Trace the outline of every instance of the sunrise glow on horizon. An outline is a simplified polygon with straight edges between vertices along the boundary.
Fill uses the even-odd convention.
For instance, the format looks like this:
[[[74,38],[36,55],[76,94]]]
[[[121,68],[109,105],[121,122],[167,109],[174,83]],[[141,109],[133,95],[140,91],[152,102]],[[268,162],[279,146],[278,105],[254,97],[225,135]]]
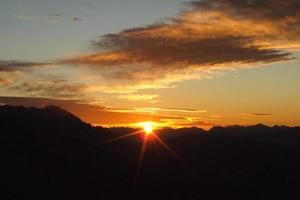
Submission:
[[[151,135],[153,132],[154,126],[153,128],[153,123],[151,122],[143,122],[145,123],[141,123],[141,127],[142,126],[144,131],[146,135]]]

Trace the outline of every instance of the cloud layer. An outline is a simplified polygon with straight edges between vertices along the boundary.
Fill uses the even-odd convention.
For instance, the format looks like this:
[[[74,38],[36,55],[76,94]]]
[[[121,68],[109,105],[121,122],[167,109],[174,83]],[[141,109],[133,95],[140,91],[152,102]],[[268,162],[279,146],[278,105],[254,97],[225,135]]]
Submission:
[[[296,12],[300,10],[300,0],[268,0],[264,1],[254,0],[204,0],[187,3],[188,8],[167,22],[161,22],[148,26],[128,29],[118,33],[105,35],[98,41],[92,42],[97,52],[90,55],[85,55],[66,60],[62,63],[90,66],[100,71],[102,76],[108,80],[127,82],[149,83],[159,80],[165,83],[169,83],[186,79],[200,78],[211,70],[262,64],[289,60],[293,58],[287,49],[300,46],[300,15]]]
[[[200,0],[186,3],[187,8],[165,22],[158,22],[149,26],[127,29],[118,33],[103,35],[100,40],[92,41],[95,52],[92,54],[79,56],[50,63],[12,60],[6,61],[0,59],[0,85],[18,91],[31,95],[62,98],[71,98],[80,97],[84,94],[93,93],[118,93],[117,98],[135,101],[157,101],[158,95],[137,93],[139,91],[149,88],[165,88],[174,87],[173,83],[179,81],[209,77],[220,71],[244,67],[254,66],[293,59],[289,50],[296,47],[300,47],[300,13],[300,0],[266,0],[262,1],[256,0]],[[50,65],[67,66],[63,64],[94,68],[93,75],[98,77],[94,80],[87,83],[79,82],[80,77],[76,76],[69,78],[70,75],[63,74],[60,80],[49,78],[38,78],[43,73],[25,74],[24,81],[7,74],[11,72],[28,71],[33,68]],[[58,18],[63,15],[57,13],[51,13],[48,18]]]

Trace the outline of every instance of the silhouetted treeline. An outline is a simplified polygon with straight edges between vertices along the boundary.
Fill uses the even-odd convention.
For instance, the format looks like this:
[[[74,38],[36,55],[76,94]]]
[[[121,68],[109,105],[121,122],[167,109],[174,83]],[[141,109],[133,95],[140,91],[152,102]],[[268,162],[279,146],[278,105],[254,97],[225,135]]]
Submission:
[[[55,198],[70,199],[198,199],[220,200],[225,199],[231,200],[274,199],[299,199],[300,173],[299,151],[300,139],[300,129],[287,127],[269,127],[261,125],[247,127],[233,126],[224,128],[216,127],[207,132],[199,128],[167,129],[158,130],[157,135],[173,150],[173,154],[151,136],[148,142],[140,174],[137,181],[137,167],[144,135],[139,134],[109,143],[105,143],[113,138],[126,135],[137,130],[126,128],[117,128],[107,129],[100,127],[93,127],[66,111],[54,106],[48,106],[40,109],[8,106],[1,106],[0,113],[1,163],[0,167],[1,179],[2,199],[51,199]]]

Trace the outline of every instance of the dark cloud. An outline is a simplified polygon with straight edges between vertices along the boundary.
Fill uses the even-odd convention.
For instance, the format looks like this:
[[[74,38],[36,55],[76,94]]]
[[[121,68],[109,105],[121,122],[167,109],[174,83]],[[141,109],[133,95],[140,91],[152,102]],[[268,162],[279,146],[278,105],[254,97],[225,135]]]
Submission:
[[[3,71],[16,71],[29,69],[33,67],[37,67],[42,66],[52,65],[52,63],[33,62],[20,61],[12,60],[11,60],[0,60],[0,72]]]
[[[24,93],[28,95],[35,96],[51,97],[56,98],[74,98],[79,97],[83,98],[85,93],[85,89],[87,88],[85,85],[81,84],[70,83],[65,80],[57,80],[53,79],[55,80],[33,80],[31,81],[25,80],[18,84],[13,86],[10,86],[10,89]]]
[[[59,13],[50,13],[49,16],[52,17],[61,17],[63,15]]]
[[[77,17],[71,17],[71,20],[74,21],[82,21],[82,19]]]
[[[225,36],[218,38],[200,38],[190,39],[186,38],[182,40],[175,38],[151,38],[146,37],[138,38],[127,36],[122,33],[119,35],[108,35],[104,36],[104,40],[93,45],[103,46],[103,43],[112,47],[119,48],[117,51],[123,52],[123,59],[121,56],[117,59],[98,59],[100,54],[92,55],[86,57],[89,64],[109,65],[119,65],[130,64],[134,65],[143,64],[147,64],[155,66],[161,66],[173,68],[176,67],[180,69],[184,65],[188,66],[199,65],[203,66],[237,62],[243,63],[264,62],[271,62],[279,60],[284,60],[289,58],[289,54],[273,49],[263,49],[258,46],[252,45],[253,46],[247,45],[252,43],[253,39],[243,37]],[[108,57],[113,55],[107,54]],[[82,61],[85,62],[84,58]]]
[[[169,82],[194,78],[195,74],[202,74],[206,71],[217,68],[222,69],[227,69],[235,66],[256,65],[293,59],[290,53],[285,50],[300,45],[300,27],[298,10],[300,0],[289,0],[285,1],[273,0],[260,1],[256,0],[205,0],[188,3],[189,7],[166,23],[158,23],[148,26],[128,29],[118,33],[104,35],[99,41],[92,41],[96,50],[95,54],[81,56],[63,61],[65,63],[91,66],[99,70],[104,77],[108,79],[128,81],[154,81],[158,79],[165,79]]]
[[[250,20],[254,23],[265,23],[277,28],[282,35],[278,35],[272,36],[278,38],[283,37],[287,37],[290,39],[295,39],[299,41],[300,25],[300,0],[260,0],[204,0],[200,1],[195,1],[189,4],[195,9],[199,9],[206,12],[211,11],[223,13],[223,15],[231,16],[237,20]]]
[[[300,1],[298,0],[283,0],[285,1],[279,0],[202,0],[200,1],[195,1],[188,3],[196,9],[208,10],[219,10],[223,12],[226,12],[231,15],[239,17],[245,17],[253,19],[266,20],[280,20],[284,19],[288,17],[295,17],[299,19]]]
[[[252,113],[252,115],[259,116],[271,116],[273,114],[265,113]]]
[[[243,117],[253,117],[266,116],[270,116],[273,114],[267,113],[241,113],[243,114],[239,114]]]

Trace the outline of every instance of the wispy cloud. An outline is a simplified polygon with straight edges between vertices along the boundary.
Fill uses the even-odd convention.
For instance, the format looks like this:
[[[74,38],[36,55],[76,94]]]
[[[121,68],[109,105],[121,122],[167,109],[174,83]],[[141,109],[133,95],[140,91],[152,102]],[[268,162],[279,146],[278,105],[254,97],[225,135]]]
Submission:
[[[49,16],[52,17],[61,17],[63,15],[60,13],[50,13]]]
[[[31,69],[29,68],[35,67],[46,66],[53,65],[53,63],[39,62],[29,62],[25,61],[11,60],[0,60],[0,72],[3,71],[17,71]]]
[[[30,21],[39,20],[39,17],[35,16],[23,15],[17,15],[14,17],[18,20],[26,21]]]
[[[0,69],[0,88],[8,88],[14,85],[18,80],[22,79],[22,73],[18,71],[1,71]]]
[[[143,108],[143,110],[148,111],[160,111],[175,112],[191,113],[205,113],[208,111],[204,110],[191,109],[185,108]]]
[[[204,110],[191,109],[183,108],[166,108],[144,107],[142,108],[138,108],[126,109],[122,109],[114,108],[114,110],[117,110],[119,112],[132,112],[132,111],[144,113],[148,113],[165,112],[169,112],[186,113],[205,113],[208,111]]]
[[[19,14],[15,15],[15,17],[17,20],[24,21],[41,21],[51,23],[56,23],[61,21],[62,20],[66,20],[76,22],[82,21],[82,19],[78,17],[74,16],[70,17],[65,16],[61,13],[50,13],[47,15],[40,16],[30,15],[26,14],[27,11],[24,11]]]
[[[155,101],[155,98],[156,100],[159,96],[159,95],[143,94],[125,94],[117,96],[117,98],[130,100],[133,101]]]
[[[268,113],[241,113],[240,115],[243,117],[260,117],[263,116],[261,117],[266,116],[272,116],[272,114]]]
[[[10,86],[10,89],[24,93],[28,95],[35,96],[39,96],[55,98],[65,98],[70,99],[79,98],[80,96],[81,100],[86,94],[85,90],[87,89],[87,86],[83,84],[74,83],[70,83],[65,80],[61,79],[46,79],[48,80],[40,79],[36,79],[38,78],[30,80],[25,80],[13,86]]]
[[[78,17],[71,17],[70,19],[73,21],[82,21],[82,19]]]
[[[60,21],[63,17],[64,16],[60,13],[50,13],[48,16],[48,23],[56,23]]]
[[[0,77],[0,86],[7,86],[11,84],[11,80],[7,78]]]

